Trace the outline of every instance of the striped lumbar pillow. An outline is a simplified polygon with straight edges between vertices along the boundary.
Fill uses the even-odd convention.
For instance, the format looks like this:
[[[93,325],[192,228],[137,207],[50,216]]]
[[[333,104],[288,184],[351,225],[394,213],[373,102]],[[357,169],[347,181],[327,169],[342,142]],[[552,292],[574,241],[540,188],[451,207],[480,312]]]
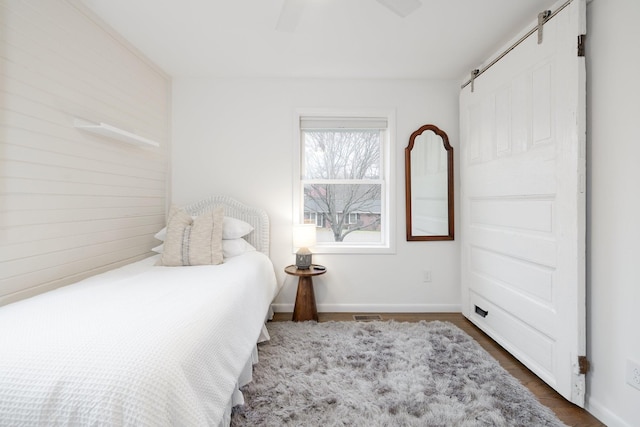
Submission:
[[[219,264],[223,262],[222,239],[222,233],[224,213],[222,206],[193,218],[183,209],[172,206],[170,210],[167,226],[167,233],[162,254],[161,265],[168,266],[211,265]]]

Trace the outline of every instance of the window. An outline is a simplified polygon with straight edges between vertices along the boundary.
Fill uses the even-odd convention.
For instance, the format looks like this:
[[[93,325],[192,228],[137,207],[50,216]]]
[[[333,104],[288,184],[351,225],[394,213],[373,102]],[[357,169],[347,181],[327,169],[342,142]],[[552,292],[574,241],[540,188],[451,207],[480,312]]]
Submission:
[[[299,148],[299,177],[296,205],[296,220],[317,224],[317,252],[362,252],[391,250],[389,205],[390,201],[390,136],[389,128],[390,116],[307,115],[301,114],[298,118]]]
[[[305,210],[304,213],[304,221],[302,221],[306,224],[316,224],[317,227],[322,227],[323,225],[323,220],[322,222],[323,217],[322,214],[318,215],[318,213],[314,211],[309,211]]]

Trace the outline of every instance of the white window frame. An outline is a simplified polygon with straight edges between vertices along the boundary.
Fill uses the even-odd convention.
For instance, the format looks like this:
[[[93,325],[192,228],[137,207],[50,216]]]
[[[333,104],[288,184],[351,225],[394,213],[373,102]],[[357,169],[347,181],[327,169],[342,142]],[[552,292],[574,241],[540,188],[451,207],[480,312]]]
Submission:
[[[383,221],[381,221],[381,243],[359,243],[331,242],[319,243],[311,249],[315,253],[333,254],[346,253],[367,254],[396,253],[395,243],[396,237],[395,198],[396,188],[395,184],[396,166],[395,158],[396,120],[396,113],[394,109],[299,109],[294,112],[293,183],[293,224],[302,222],[304,213],[302,204],[304,200],[304,191],[302,183],[302,165],[303,159],[302,144],[301,119],[310,117],[343,119],[352,118],[385,118],[387,122],[387,130],[383,139],[381,148],[382,164],[382,172],[381,177],[382,187],[381,213]]]

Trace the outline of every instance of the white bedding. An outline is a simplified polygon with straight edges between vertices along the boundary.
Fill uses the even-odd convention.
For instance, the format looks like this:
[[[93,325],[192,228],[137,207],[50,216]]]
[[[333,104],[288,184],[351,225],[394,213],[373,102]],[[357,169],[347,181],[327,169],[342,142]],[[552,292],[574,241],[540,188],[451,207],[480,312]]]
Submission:
[[[271,261],[261,252],[249,252],[216,266],[154,267],[156,256],[54,291],[0,308],[0,425],[87,425],[184,426],[219,425],[229,404],[240,373],[251,356],[276,289],[276,279]]]

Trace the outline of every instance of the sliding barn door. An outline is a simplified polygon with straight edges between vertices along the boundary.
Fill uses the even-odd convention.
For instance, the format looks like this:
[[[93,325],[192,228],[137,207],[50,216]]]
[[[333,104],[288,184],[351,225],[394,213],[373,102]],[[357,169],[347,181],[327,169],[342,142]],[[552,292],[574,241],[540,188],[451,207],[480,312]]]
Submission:
[[[461,120],[462,290],[464,315],[493,338],[567,399],[580,406],[584,406],[584,376],[580,357],[585,354],[585,61],[578,53],[578,36],[585,33],[585,0],[574,0],[544,24],[540,44],[537,31],[474,80],[474,84],[464,87],[460,96]],[[550,11],[554,12],[566,4],[560,2]]]

